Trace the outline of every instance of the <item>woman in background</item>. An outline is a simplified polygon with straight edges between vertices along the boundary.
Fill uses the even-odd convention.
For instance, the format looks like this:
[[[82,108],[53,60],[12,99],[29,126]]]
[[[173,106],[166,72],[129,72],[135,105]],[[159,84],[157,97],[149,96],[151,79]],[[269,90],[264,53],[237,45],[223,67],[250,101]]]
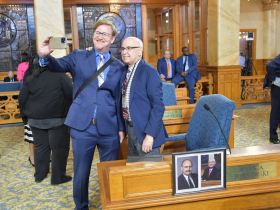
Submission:
[[[21,56],[21,61],[23,62],[18,65],[17,79],[20,83],[21,81],[21,87],[22,87],[24,75],[29,66],[29,60],[28,60],[29,58],[28,53],[22,53]]]
[[[71,176],[66,175],[66,168],[70,145],[70,136],[68,127],[64,123],[67,114],[71,104],[72,100],[73,85],[69,77],[64,73],[58,73],[52,72],[46,67],[39,67],[35,61],[33,75],[32,76],[28,76],[25,81],[19,95],[19,102],[21,111],[28,117],[28,124],[30,125],[33,135],[35,146],[35,151],[34,155],[35,161],[35,182],[42,182],[49,172],[50,158],[50,153],[52,153],[51,160],[52,158],[51,167],[52,171],[51,184],[61,184],[72,180]]]
[[[33,167],[35,166],[34,161],[34,146],[35,148],[32,132],[28,123],[28,120],[26,116],[21,112],[21,115],[24,125],[24,140],[29,143],[29,148],[30,152],[29,159],[28,159],[30,163]],[[25,81],[28,76],[32,75],[34,66],[33,67],[33,62],[35,58],[35,55],[29,62],[28,68],[25,73],[23,78],[23,82]],[[19,110],[21,111],[21,109]]]

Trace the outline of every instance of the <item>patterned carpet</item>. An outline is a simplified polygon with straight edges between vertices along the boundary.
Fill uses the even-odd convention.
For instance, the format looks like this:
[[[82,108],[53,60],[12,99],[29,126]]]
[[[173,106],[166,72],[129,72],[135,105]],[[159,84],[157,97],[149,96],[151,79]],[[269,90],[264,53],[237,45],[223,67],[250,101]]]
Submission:
[[[29,151],[28,143],[23,141],[23,126],[18,126],[10,127],[0,126],[0,166],[0,210],[11,209],[18,209],[22,210],[33,209],[47,210],[62,209],[74,209],[74,204],[72,194],[72,181],[61,185],[55,186],[50,185],[50,174],[42,183],[34,183],[34,169],[28,161]],[[269,136],[269,125],[270,103],[265,104],[251,105],[244,105],[233,112],[240,117],[235,122],[235,147],[243,147],[270,144],[268,140]],[[89,202],[90,209],[101,209],[100,195],[96,164],[98,161],[98,152],[96,151],[90,177]],[[67,173],[73,176],[73,159],[72,150],[70,152],[67,169]]]

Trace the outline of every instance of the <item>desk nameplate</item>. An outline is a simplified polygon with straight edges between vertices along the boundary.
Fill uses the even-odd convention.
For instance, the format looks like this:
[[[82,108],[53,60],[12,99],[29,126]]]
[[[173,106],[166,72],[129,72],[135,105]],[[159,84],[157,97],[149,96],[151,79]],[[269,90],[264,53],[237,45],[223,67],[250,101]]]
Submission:
[[[277,177],[277,162],[265,162],[267,163],[250,164],[246,165],[232,166],[226,168],[226,174],[227,182],[241,181],[246,180],[256,179]]]
[[[170,111],[165,111],[164,114],[163,119],[179,118],[183,117],[182,116],[182,110],[168,110]]]

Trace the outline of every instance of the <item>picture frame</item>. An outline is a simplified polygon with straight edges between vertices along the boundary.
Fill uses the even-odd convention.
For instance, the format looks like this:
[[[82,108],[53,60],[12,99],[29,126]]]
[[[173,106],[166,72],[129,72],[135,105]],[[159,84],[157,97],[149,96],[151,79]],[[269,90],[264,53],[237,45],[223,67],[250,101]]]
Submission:
[[[177,153],[172,154],[173,180],[173,194],[174,196],[178,195],[211,191],[218,190],[222,190],[226,189],[226,148],[222,149],[198,150],[193,151]]]

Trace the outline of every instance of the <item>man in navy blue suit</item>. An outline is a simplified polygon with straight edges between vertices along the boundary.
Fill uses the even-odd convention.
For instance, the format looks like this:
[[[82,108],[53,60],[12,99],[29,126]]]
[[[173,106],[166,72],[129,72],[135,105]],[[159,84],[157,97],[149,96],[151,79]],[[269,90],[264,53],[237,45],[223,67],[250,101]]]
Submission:
[[[175,68],[176,64],[175,60],[170,58],[170,52],[169,50],[165,50],[164,53],[164,57],[160,59],[158,59],[157,68],[158,71],[161,79],[165,79],[167,81],[171,81],[172,79],[175,75]]]
[[[71,127],[71,133],[74,161],[73,197],[76,205],[76,209],[88,209],[88,187],[90,171],[93,157],[96,145],[99,151],[100,161],[117,160],[119,147],[124,137],[124,125],[118,116],[121,116],[121,107],[116,105],[121,97],[121,91],[118,89],[123,65],[120,61],[116,59],[104,70],[104,74],[99,76],[86,87],[82,91],[73,102],[68,113],[65,124]],[[38,53],[40,56],[39,61],[40,65],[47,65],[51,69],[62,72],[70,72],[73,78],[74,85],[73,90],[73,98],[82,84],[86,82],[98,69],[110,59],[111,55],[109,51],[110,45],[114,42],[117,31],[114,25],[109,20],[101,20],[96,22],[93,28],[94,32],[93,40],[94,46],[91,51],[83,50],[75,50],[67,56],[57,59],[49,55],[54,50],[49,48],[49,37],[39,46]]]
[[[201,180],[221,180],[221,170],[219,169],[215,166],[216,164],[216,160],[214,159],[210,159],[208,163],[208,166],[210,167],[205,168],[204,172],[201,178]]]
[[[267,75],[264,83],[264,87],[271,87],[271,103],[270,124],[270,142],[274,144],[280,144],[280,142],[277,131],[280,120],[280,97],[279,99],[280,93],[280,54],[279,54],[266,65]]]
[[[9,71],[8,73],[8,77],[6,77],[4,78],[4,82],[14,82],[18,81],[16,76],[14,75],[13,71]]]
[[[197,69],[197,59],[195,55],[194,54],[190,54],[189,50],[186,46],[182,48],[183,55],[178,58],[176,62],[176,74],[172,81],[175,85],[176,86],[181,82],[185,80],[189,91],[190,103],[191,104],[195,103],[194,102],[194,98],[195,94],[194,87],[196,82],[201,79],[200,75]]]
[[[196,173],[192,173],[193,167],[192,161],[188,159],[186,159],[182,161],[181,165],[181,169],[182,173],[178,178],[178,190],[188,189],[193,188],[198,188],[198,174]]]
[[[120,85],[122,92],[123,120],[125,120],[126,130],[128,134],[128,140],[129,154],[132,156],[159,155],[160,153],[160,146],[165,143],[165,138],[167,135],[162,119],[165,109],[162,98],[163,93],[162,90],[162,82],[156,69],[141,59],[143,50],[143,44],[141,40],[135,37],[128,37],[122,42],[121,53],[123,62],[128,65],[124,67],[125,70],[122,75]]]

